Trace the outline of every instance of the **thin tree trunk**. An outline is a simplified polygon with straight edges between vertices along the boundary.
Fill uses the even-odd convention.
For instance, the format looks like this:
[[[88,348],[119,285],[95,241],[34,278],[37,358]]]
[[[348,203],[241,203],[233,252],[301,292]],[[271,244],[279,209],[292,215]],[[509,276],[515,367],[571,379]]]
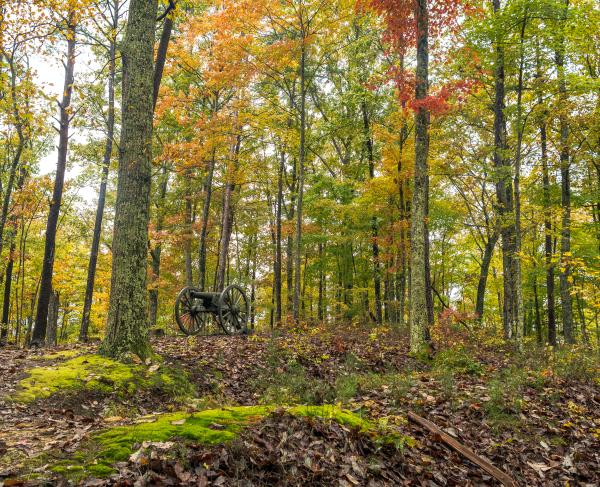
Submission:
[[[160,277],[160,269],[162,250],[162,243],[159,239],[154,249],[150,249],[151,265],[151,283],[149,291],[149,328],[155,328],[157,324],[158,309],[159,301],[159,292],[157,283]],[[160,234],[163,230],[164,222],[164,208],[169,178],[168,168],[164,164],[159,184],[157,207],[156,231],[161,239]],[[186,284],[191,286],[191,282]]]
[[[154,29],[157,12],[157,0],[131,0],[126,35],[122,46],[123,70],[122,126],[120,148],[117,196],[114,223],[112,277],[106,335],[102,348],[103,353],[117,358],[131,352],[144,359],[150,351],[146,326],[147,312],[147,266],[149,209],[152,151],[153,94],[153,55]]]
[[[546,281],[547,311],[548,335],[548,341],[551,345],[556,346],[556,324],[555,311],[554,280],[554,265],[552,261],[553,251],[550,190],[549,167],[548,165],[546,111],[544,111],[539,125],[540,135],[543,190],[544,220],[544,238]],[[537,77],[541,80],[541,65],[538,45],[536,54],[537,64]],[[542,104],[541,94],[538,94],[538,103]]]
[[[212,183],[216,159],[216,154],[215,149],[213,149],[208,168],[205,184],[205,196],[203,204],[202,219],[200,234],[199,257],[199,286],[201,290],[205,290],[206,280],[206,250],[207,244],[208,224],[212,194]]]
[[[235,186],[233,175],[228,171],[223,203],[222,222],[222,226],[217,275],[215,290],[219,292],[223,290],[225,286],[225,277],[227,266],[227,261],[229,246],[233,224],[233,206],[232,197]],[[241,138],[238,134],[236,141],[231,150],[232,158],[230,162],[230,170],[233,170],[236,165],[241,143]]]
[[[378,324],[382,324],[381,276],[378,237],[378,226],[377,217],[373,216],[371,220],[371,228],[373,267],[374,293],[375,303],[375,316]],[[368,111],[366,101],[361,101],[361,107],[363,122],[364,139],[367,155],[369,176],[370,180],[374,178],[374,155],[373,142]]]
[[[559,97],[560,154],[562,223],[561,230],[561,243],[560,247],[561,259],[561,271],[559,276],[561,305],[562,311],[563,332],[567,343],[574,343],[572,300],[571,291],[572,267],[570,254],[571,250],[570,246],[571,234],[570,224],[571,220],[570,159],[570,153],[568,144],[569,128],[566,114],[567,96],[565,73],[565,49],[564,34],[561,34],[559,47],[555,54],[555,58],[557,69]],[[565,0],[563,17],[562,21],[565,22],[569,0]]]
[[[184,252],[185,264],[186,286],[193,286],[192,251],[191,247],[193,234],[193,227],[192,229],[193,222],[191,194],[191,189],[189,186],[191,175],[187,175],[188,190],[185,199],[185,231]]]
[[[275,258],[274,267],[274,290],[275,312],[275,325],[280,326],[282,318],[282,248],[281,244],[282,232],[282,209],[283,187],[283,167],[285,163],[285,153],[282,146],[282,151],[278,171],[277,190],[276,213]]]
[[[503,301],[503,321],[504,337],[507,339],[512,337],[514,319],[514,297],[513,260],[515,243],[512,187],[510,175],[510,164],[505,155],[507,150],[506,123],[504,115],[505,101],[505,95],[504,48],[502,39],[497,39],[495,48],[496,52],[495,79],[494,124],[494,163],[496,170],[496,193],[502,245],[503,279],[504,296]],[[500,0],[493,0],[494,12],[499,16]]]
[[[485,246],[479,275],[477,291],[475,312],[479,320],[483,318],[484,310],[485,292],[486,290],[490,264],[492,259],[495,246],[499,236],[497,231],[494,231],[492,235],[488,239]]]
[[[108,178],[113,147],[115,120],[115,88],[116,66],[116,39],[112,38],[110,43],[109,54],[108,97],[107,132],[102,166],[101,181],[96,212],[92,243],[90,253],[82,319],[79,336],[79,340],[83,342],[87,341],[95,278],[105,204]],[[118,26],[119,8],[120,0],[115,0],[113,7],[113,21],[112,28],[116,30]]]
[[[46,342],[47,346],[51,347],[56,346],[57,336],[57,330],[59,310],[60,299],[58,291],[53,291],[50,297],[49,303],[48,314],[48,321]]]
[[[167,54],[168,46],[170,41],[173,25],[173,12],[176,7],[176,3],[174,0],[170,0],[164,20],[162,32],[157,51],[156,60],[154,71],[153,84],[153,110],[156,106],[157,100]]]
[[[527,6],[526,8],[520,33],[520,49],[517,94],[517,141],[515,159],[514,192],[515,222],[515,247],[512,260],[512,272],[514,295],[514,317],[517,345],[520,349],[522,346],[522,336],[524,328],[523,317],[523,298],[520,251],[521,253],[521,215],[520,192],[520,180],[522,149],[522,144],[524,128],[524,123],[522,113],[522,101],[524,66],[524,47],[525,31],[528,18]]]
[[[31,346],[41,346],[45,343],[49,302],[52,291],[52,282],[55,253],[56,235],[62,197],[68,150],[70,121],[72,117],[71,102],[74,80],[76,34],[74,20],[74,13],[70,13],[66,28],[67,44],[67,59],[65,65],[65,76],[62,100],[59,105],[60,109],[60,123],[57,167],[52,198],[47,222],[45,244],[36,317],[31,342]]]
[[[301,40],[300,73],[300,138],[299,159],[298,182],[298,195],[296,212],[295,259],[295,264],[296,272],[294,278],[293,317],[295,323],[299,323],[300,317],[301,272],[302,242],[303,204],[305,157],[306,149],[306,75],[305,71],[306,57],[306,39],[304,35]]]
[[[431,292],[428,286],[428,247],[427,208],[428,188],[429,110],[424,106],[420,106],[415,113],[415,155],[413,192],[411,210],[412,214],[411,223],[411,284],[410,307],[410,348],[413,353],[421,351],[425,345],[428,336],[429,318],[430,313],[427,294]],[[416,0],[414,4],[417,33],[416,101],[424,100],[427,96],[428,90],[428,9],[427,0]]]
[[[0,218],[0,255],[2,254],[4,238],[4,230],[8,215],[12,194],[12,190],[17,171],[25,144],[25,138],[23,130],[24,129],[17,98],[17,86],[16,82],[17,74],[15,67],[13,58],[5,56],[9,65],[10,77],[10,82],[11,102],[14,119],[14,125],[17,133],[18,141],[10,166],[9,175],[5,191]]]

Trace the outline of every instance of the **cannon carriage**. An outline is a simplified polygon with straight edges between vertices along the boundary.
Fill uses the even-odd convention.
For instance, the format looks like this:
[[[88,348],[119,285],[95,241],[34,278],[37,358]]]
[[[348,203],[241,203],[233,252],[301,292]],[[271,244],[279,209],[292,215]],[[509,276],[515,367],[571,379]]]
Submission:
[[[184,334],[191,336],[205,333],[210,322],[214,319],[225,334],[232,335],[246,334],[248,330],[249,302],[244,290],[238,285],[228,285],[222,292],[206,292],[194,287],[185,287],[178,294],[175,304],[175,318],[179,327]]]

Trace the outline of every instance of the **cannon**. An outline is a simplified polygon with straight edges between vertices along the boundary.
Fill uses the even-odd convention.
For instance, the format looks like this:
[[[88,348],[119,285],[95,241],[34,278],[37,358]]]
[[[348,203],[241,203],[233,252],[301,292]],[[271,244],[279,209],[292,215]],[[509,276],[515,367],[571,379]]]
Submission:
[[[243,289],[235,284],[227,286],[222,292],[206,292],[194,287],[185,287],[179,292],[175,304],[175,320],[183,333],[190,336],[197,335],[205,331],[211,318],[215,318],[217,323],[225,334],[231,335],[246,334],[248,328],[249,302]]]

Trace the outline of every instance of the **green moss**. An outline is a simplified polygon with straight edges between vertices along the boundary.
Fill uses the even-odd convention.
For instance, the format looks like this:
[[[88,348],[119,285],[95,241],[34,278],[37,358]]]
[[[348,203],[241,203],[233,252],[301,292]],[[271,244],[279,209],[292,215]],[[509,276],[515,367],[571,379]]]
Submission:
[[[174,440],[208,445],[226,443],[233,439],[247,426],[265,417],[277,409],[283,409],[273,406],[240,406],[206,410],[192,413],[179,412],[143,417],[135,424],[116,427],[94,434],[81,451],[75,453],[69,459],[54,463],[52,470],[72,479],[81,479],[83,473],[100,477],[107,476],[114,472],[113,464],[127,459],[133,451],[145,442],[164,442]],[[372,435],[382,442],[391,443],[401,446],[406,443],[406,439],[377,423],[372,422],[356,414],[333,405],[321,406],[296,406],[283,408],[287,413],[299,416],[317,418],[334,421]]]
[[[130,395],[139,389],[157,390],[173,398],[179,398],[193,395],[194,390],[185,373],[180,370],[169,368],[162,368],[155,370],[142,365],[125,364],[102,356],[91,354],[86,354],[60,363],[52,366],[32,368],[28,372],[28,377],[22,380],[17,391],[12,397],[15,401],[28,403],[37,400],[47,398],[57,393],[66,394],[83,390],[108,394],[114,391]]]
[[[34,360],[48,360],[67,359],[75,357],[82,354],[80,350],[60,350],[62,351],[51,352],[51,353],[39,356],[31,356],[30,358]]]

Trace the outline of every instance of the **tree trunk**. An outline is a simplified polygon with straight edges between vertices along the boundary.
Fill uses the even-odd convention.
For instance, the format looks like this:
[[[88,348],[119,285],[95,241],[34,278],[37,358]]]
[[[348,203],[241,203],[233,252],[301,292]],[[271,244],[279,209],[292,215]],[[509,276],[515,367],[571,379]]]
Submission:
[[[300,62],[300,132],[299,164],[298,175],[298,193],[296,213],[295,257],[295,266],[296,272],[294,278],[293,315],[294,322],[299,324],[300,318],[301,269],[302,245],[303,202],[305,158],[306,146],[306,75],[305,71],[306,57],[306,38],[303,34],[302,40]]]
[[[193,235],[193,211],[191,197],[191,188],[189,188],[189,184],[191,181],[191,174],[186,174],[188,189],[185,199],[185,231],[184,252],[185,264],[186,286],[192,286],[193,284],[192,251],[191,247]]]
[[[524,328],[523,317],[523,299],[521,265],[521,216],[520,193],[520,180],[522,149],[522,144],[524,128],[524,123],[522,113],[522,103],[524,64],[525,57],[524,48],[525,31],[528,18],[527,6],[526,8],[520,33],[520,48],[518,78],[517,93],[517,118],[516,123],[517,127],[517,139],[515,159],[514,192],[515,222],[514,220],[515,246],[512,261],[512,272],[514,295],[514,317],[517,345],[520,349],[522,346],[522,336]]]
[[[561,243],[560,247],[561,259],[561,271],[559,277],[561,306],[562,310],[563,333],[567,343],[574,343],[572,302],[571,289],[572,271],[570,241],[571,237],[570,223],[571,219],[570,162],[570,153],[568,144],[569,128],[566,114],[567,94],[565,74],[565,49],[564,34],[561,34],[559,47],[555,54],[555,60],[557,68],[559,96],[560,156],[561,186],[561,207],[562,211],[561,220]],[[568,0],[565,0],[562,22],[566,22]]]
[[[217,275],[215,291],[220,292],[225,288],[225,277],[227,266],[227,261],[229,246],[233,225],[233,206],[232,197],[235,186],[234,178],[232,172],[237,164],[237,159],[239,152],[242,138],[238,135],[231,151],[232,157],[228,171],[223,204],[222,221],[222,226]]]
[[[203,203],[202,220],[200,234],[199,257],[199,286],[201,290],[205,290],[206,280],[206,252],[208,228],[208,224],[212,194],[212,183],[216,159],[216,154],[215,149],[213,149],[207,172],[205,184],[205,198]]]
[[[110,43],[109,56],[108,97],[107,132],[102,166],[101,181],[95,219],[92,243],[90,253],[82,319],[79,336],[79,340],[83,342],[87,341],[95,278],[96,269],[101,235],[103,218],[106,196],[107,185],[113,146],[115,119],[115,87],[116,65],[116,39],[112,38]],[[116,30],[118,26],[118,18],[119,0],[116,0],[114,4],[113,23],[112,28]]]
[[[60,300],[58,291],[52,291],[49,301],[48,314],[48,320],[46,342],[47,346],[51,347],[56,346],[57,340],[57,330],[59,310],[59,306]]]
[[[378,226],[377,217],[373,216],[371,220],[371,228],[373,267],[374,293],[375,303],[375,313],[377,324],[382,324],[381,276],[378,237]],[[363,122],[364,139],[368,162],[369,179],[374,179],[374,155],[373,142],[368,111],[366,102],[362,100],[361,107]]]
[[[19,105],[17,98],[17,73],[15,67],[13,57],[7,58],[11,78],[10,82],[11,101],[14,118],[14,125],[17,132],[18,142],[10,165],[9,176],[4,196],[0,218],[0,256],[2,255],[4,230],[8,215],[12,194],[12,190],[17,171],[25,144],[25,137],[23,131],[23,121],[20,114]]]
[[[482,319],[484,311],[484,303],[490,264],[492,259],[495,246],[499,236],[497,231],[495,231],[488,239],[485,246],[479,275],[477,291],[475,312],[479,320]]]
[[[496,169],[496,182],[497,210],[499,217],[500,230],[502,245],[503,279],[504,296],[503,301],[503,321],[504,337],[507,339],[512,337],[514,318],[514,306],[515,294],[512,263],[515,247],[515,235],[513,199],[510,164],[506,157],[507,146],[506,123],[504,115],[505,98],[504,48],[501,39],[496,39],[495,90],[494,113],[494,165]],[[500,6],[500,0],[493,0],[494,13],[499,14]]]
[[[157,51],[156,60],[154,71],[153,84],[153,110],[156,105],[164,68],[169,43],[171,36],[173,25],[173,12],[176,6],[175,0],[170,0],[164,20],[162,32]]]
[[[429,314],[427,293],[430,293],[427,274],[429,257],[428,252],[427,224],[428,162],[429,137],[428,133],[429,119],[429,110],[424,106],[420,106],[415,112],[415,153],[413,193],[411,209],[412,213],[411,224],[411,252],[410,256],[411,266],[410,325],[410,348],[413,353],[419,352],[424,348],[428,334],[429,320]],[[428,9],[427,0],[416,0],[414,4],[417,29],[417,53],[416,86],[415,93],[417,102],[423,100],[427,97],[428,89]]]
[[[146,323],[147,313],[147,292],[146,288],[147,272],[149,207],[152,151],[153,87],[153,52],[154,28],[157,12],[157,0],[131,0],[126,35],[122,46],[123,71],[122,125],[119,164],[117,196],[114,224],[112,278],[106,334],[102,349],[105,354],[117,358],[131,352],[143,359],[150,353]]]
[[[160,277],[160,269],[162,250],[162,243],[159,239],[154,249],[150,249],[151,265],[151,283],[149,291],[149,310],[148,314],[149,318],[149,328],[155,328],[157,323],[159,299],[158,298],[159,292],[157,283]],[[164,224],[164,208],[168,184],[169,176],[168,170],[166,165],[164,165],[159,184],[157,208],[157,213],[156,230],[160,237]],[[192,283],[185,283],[189,286]]]
[[[45,342],[49,302],[52,291],[52,282],[55,253],[56,235],[62,197],[68,150],[70,121],[72,117],[71,100],[73,90],[74,78],[76,36],[75,25],[73,21],[74,13],[70,13],[67,23],[67,60],[65,66],[65,77],[62,101],[60,103],[60,123],[57,168],[54,184],[53,194],[47,222],[44,254],[36,316],[31,342],[31,346],[42,346]]]
[[[274,274],[274,290],[275,312],[275,325],[280,327],[282,318],[282,247],[281,243],[282,233],[282,209],[283,187],[283,169],[285,162],[285,153],[282,146],[282,152],[278,169],[277,190],[276,213],[275,251]]]
[[[547,312],[548,334],[548,342],[553,346],[557,345],[556,336],[555,300],[554,291],[554,265],[552,261],[553,252],[552,235],[552,225],[549,172],[547,146],[547,123],[546,121],[547,113],[544,109],[539,125],[541,151],[542,173],[544,216],[544,247],[546,279]],[[536,58],[537,68],[537,78],[541,80],[541,64],[540,59],[539,46],[537,46]],[[542,106],[542,98],[541,93],[538,93],[538,103]]]

